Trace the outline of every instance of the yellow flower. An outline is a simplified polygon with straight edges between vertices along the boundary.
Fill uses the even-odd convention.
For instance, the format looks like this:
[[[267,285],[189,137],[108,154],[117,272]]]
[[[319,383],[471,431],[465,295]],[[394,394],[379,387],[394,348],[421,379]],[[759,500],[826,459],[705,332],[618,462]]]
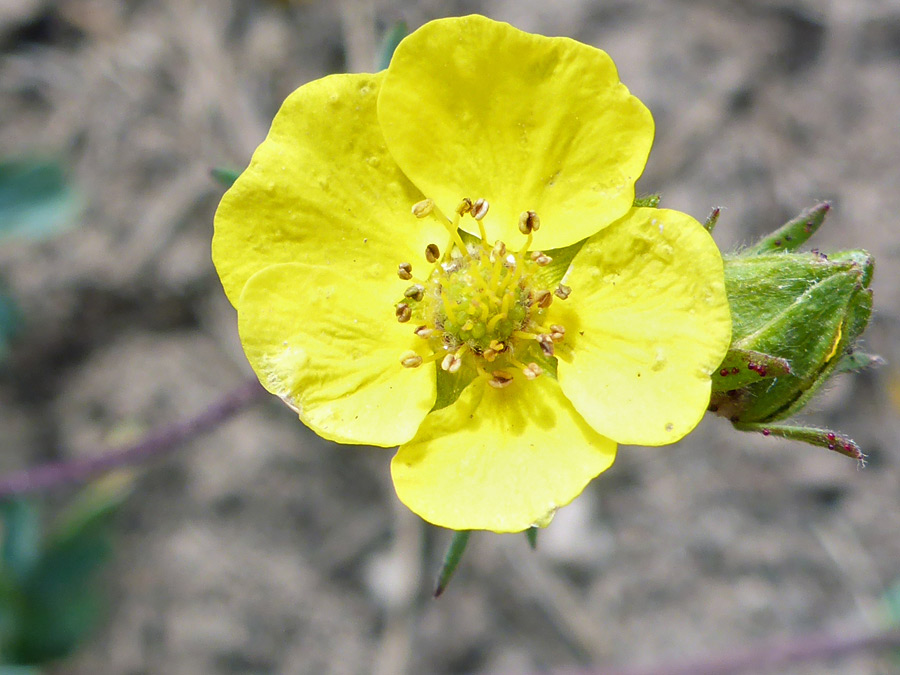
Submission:
[[[213,257],[227,295],[238,311],[240,339],[263,385],[290,405],[316,434],[341,443],[400,446],[391,467],[399,498],[424,519],[447,528],[516,531],[543,524],[613,462],[617,443],[660,445],[677,441],[697,424],[709,402],[711,373],[723,359],[731,336],[721,257],[707,232],[692,217],[667,209],[633,208],[634,184],[646,162],[653,136],[652,115],[619,81],[614,64],[604,52],[565,38],[535,36],[477,15],[429,22],[400,43],[388,70],[377,74],[334,75],[309,83],[288,97],[248,168],[224,197],[216,215]]]

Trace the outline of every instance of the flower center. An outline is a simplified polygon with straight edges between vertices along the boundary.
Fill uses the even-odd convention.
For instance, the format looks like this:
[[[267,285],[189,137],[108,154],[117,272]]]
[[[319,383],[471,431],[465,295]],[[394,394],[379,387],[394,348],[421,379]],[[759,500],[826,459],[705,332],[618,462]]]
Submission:
[[[539,286],[535,272],[552,261],[550,257],[539,251],[529,251],[533,232],[539,228],[540,220],[533,211],[523,212],[518,228],[527,238],[521,249],[511,252],[503,241],[488,242],[482,220],[490,207],[486,201],[465,199],[458,205],[453,223],[441,219],[451,235],[443,257],[437,244],[429,244],[425,251],[425,259],[432,267],[427,277],[420,281],[413,277],[411,263],[399,264],[398,276],[413,282],[395,308],[397,321],[414,323],[416,335],[423,339],[423,349],[404,353],[400,360],[404,367],[417,367],[439,359],[442,370],[455,373],[468,363],[494,387],[501,388],[512,384],[517,369],[528,379],[534,379],[544,372],[538,363],[554,356],[554,344],[564,340],[565,330],[561,325],[547,325],[545,315],[555,296],[562,299],[568,297],[569,289],[561,284],[554,292]],[[468,215],[478,222],[481,239],[466,244],[459,232],[459,219]],[[434,205],[430,199],[413,206],[413,212],[419,219],[433,215]]]

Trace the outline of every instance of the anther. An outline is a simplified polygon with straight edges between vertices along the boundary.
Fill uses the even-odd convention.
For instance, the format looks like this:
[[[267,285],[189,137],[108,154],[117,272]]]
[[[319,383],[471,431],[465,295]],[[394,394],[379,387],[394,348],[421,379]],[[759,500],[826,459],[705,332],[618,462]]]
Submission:
[[[432,213],[434,209],[434,200],[428,198],[419,202],[418,202],[412,206],[412,212],[415,217],[420,219],[426,217]]]
[[[425,253],[426,260],[430,263],[436,262],[440,257],[440,249],[435,243],[431,243],[426,246]]]
[[[533,380],[540,376],[543,372],[542,368],[536,363],[532,362],[522,369],[525,376],[527,380]]]
[[[565,329],[563,325],[554,324],[550,326],[551,333],[550,336],[553,342],[560,342],[564,340],[565,334]]]
[[[503,258],[506,254],[506,246],[504,242],[498,240],[491,251],[490,260],[493,264],[497,259]]]
[[[461,216],[467,214],[472,210],[473,206],[472,201],[468,198],[463,198],[459,204],[456,209],[456,213]]]
[[[553,293],[558,297],[564,300],[568,298],[571,293],[572,288],[560,283]]]
[[[400,361],[404,368],[415,368],[421,365],[424,359],[418,354],[412,351],[406,351],[401,357]]]
[[[441,366],[442,369],[450,373],[455,373],[461,368],[462,360],[460,356],[456,354],[447,354],[442,361]]]
[[[498,356],[498,352],[491,348],[487,348],[482,352],[482,356],[485,360],[489,362],[493,362]]]
[[[539,266],[545,266],[552,262],[552,258],[546,255],[540,251],[535,251],[531,253],[531,259]]]
[[[489,208],[489,204],[486,200],[479,198],[471,205],[470,213],[475,220],[480,220],[484,218],[488,212]]]
[[[492,372],[492,377],[488,382],[489,385],[497,389],[501,389],[512,383],[513,379],[512,375],[504,371],[498,370]]]
[[[411,309],[408,304],[401,302],[396,307],[395,314],[397,318],[400,323],[404,323],[409,321],[411,317]]]
[[[536,337],[544,354],[549,357],[554,355],[554,347],[552,337],[548,334],[541,334]]]
[[[415,329],[414,334],[423,339],[427,339],[431,337],[435,329],[431,328],[426,325],[421,325]]]
[[[525,211],[520,215],[518,227],[521,233],[526,235],[538,230],[540,226],[540,219],[534,211]]]
[[[424,296],[424,287],[420,284],[414,284],[406,289],[404,293],[404,297],[417,301],[421,301]]]
[[[404,280],[408,280],[412,278],[412,267],[410,263],[403,262],[399,264],[397,273],[399,277]]]
[[[540,308],[545,309],[549,307],[552,302],[552,295],[549,291],[545,290],[540,290],[535,293],[534,298],[534,304],[538,305]]]
[[[508,348],[507,344],[501,341],[496,340],[492,340],[489,346],[489,348],[499,354],[503,352]]]

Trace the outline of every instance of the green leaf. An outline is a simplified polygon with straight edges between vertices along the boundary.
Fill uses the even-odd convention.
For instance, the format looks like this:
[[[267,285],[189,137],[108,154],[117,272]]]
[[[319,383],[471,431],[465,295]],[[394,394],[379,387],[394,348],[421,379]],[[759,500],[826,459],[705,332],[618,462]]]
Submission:
[[[4,532],[2,546],[2,559],[3,573],[20,583],[29,575],[40,555],[41,526],[39,512],[32,502],[20,499],[0,502],[0,513],[2,513]]]
[[[375,72],[386,69],[389,65],[396,48],[402,40],[408,33],[408,25],[402,20],[396,22],[383,36],[378,52],[375,65]]]
[[[9,160],[0,162],[0,237],[15,236],[37,239],[49,236],[71,225],[80,213],[83,205],[81,197],[68,183],[64,170],[57,162],[31,159]]]

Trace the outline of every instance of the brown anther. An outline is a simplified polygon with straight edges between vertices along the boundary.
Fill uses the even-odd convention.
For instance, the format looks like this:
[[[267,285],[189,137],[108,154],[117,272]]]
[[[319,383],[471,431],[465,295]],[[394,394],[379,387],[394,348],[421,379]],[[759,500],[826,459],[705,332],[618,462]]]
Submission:
[[[456,354],[447,354],[442,361],[441,366],[442,369],[450,373],[456,373],[460,368],[463,360]]]
[[[558,297],[563,300],[568,298],[571,293],[572,288],[560,283],[553,293]]]
[[[550,325],[551,333],[550,335],[553,342],[560,342],[564,340],[565,336],[565,327],[557,324]]]
[[[410,263],[403,262],[399,264],[397,273],[399,277],[404,280],[408,280],[412,278],[412,267]]]
[[[482,357],[489,362],[493,362],[497,357],[499,353],[495,350],[490,348],[486,348],[482,353]]]
[[[540,376],[543,372],[542,368],[536,363],[533,362],[528,364],[524,369],[523,367],[523,373],[528,380],[533,380]]]
[[[404,323],[409,321],[411,317],[411,309],[407,303],[401,302],[396,307],[395,314],[397,319],[400,323]]]
[[[550,291],[544,290],[540,290],[535,293],[533,300],[533,303],[543,309],[548,308],[552,302],[553,297]]]
[[[526,235],[538,230],[540,226],[540,219],[534,211],[524,211],[520,216],[518,227],[521,233]]]
[[[435,328],[431,328],[426,325],[421,325],[415,329],[414,334],[421,338],[426,339],[430,338],[434,332]]]
[[[545,266],[552,262],[552,258],[540,251],[535,251],[531,253],[531,259],[539,266]]]
[[[414,216],[420,219],[426,217],[432,213],[434,209],[434,201],[430,197],[413,205],[412,212]]]
[[[415,368],[421,365],[424,359],[414,351],[406,351],[401,357],[400,361],[404,368]]]
[[[479,198],[472,205],[470,213],[475,220],[480,220],[484,218],[488,212],[489,208],[489,204],[486,200]]]
[[[440,257],[440,249],[435,243],[431,243],[426,246],[425,251],[425,255],[426,259],[429,263],[433,263],[437,261]]]
[[[554,347],[551,335],[545,334],[539,334],[537,339],[543,352],[546,356],[554,356]]]
[[[500,389],[505,387],[512,383],[513,379],[513,376],[505,371],[498,370],[492,372],[492,377],[488,382],[489,385],[495,388]]]
[[[417,301],[421,301],[424,296],[424,287],[420,284],[413,284],[404,291],[404,297]]]
[[[472,201],[468,198],[464,198],[459,204],[456,209],[457,214],[461,216],[471,211],[473,207]]]

